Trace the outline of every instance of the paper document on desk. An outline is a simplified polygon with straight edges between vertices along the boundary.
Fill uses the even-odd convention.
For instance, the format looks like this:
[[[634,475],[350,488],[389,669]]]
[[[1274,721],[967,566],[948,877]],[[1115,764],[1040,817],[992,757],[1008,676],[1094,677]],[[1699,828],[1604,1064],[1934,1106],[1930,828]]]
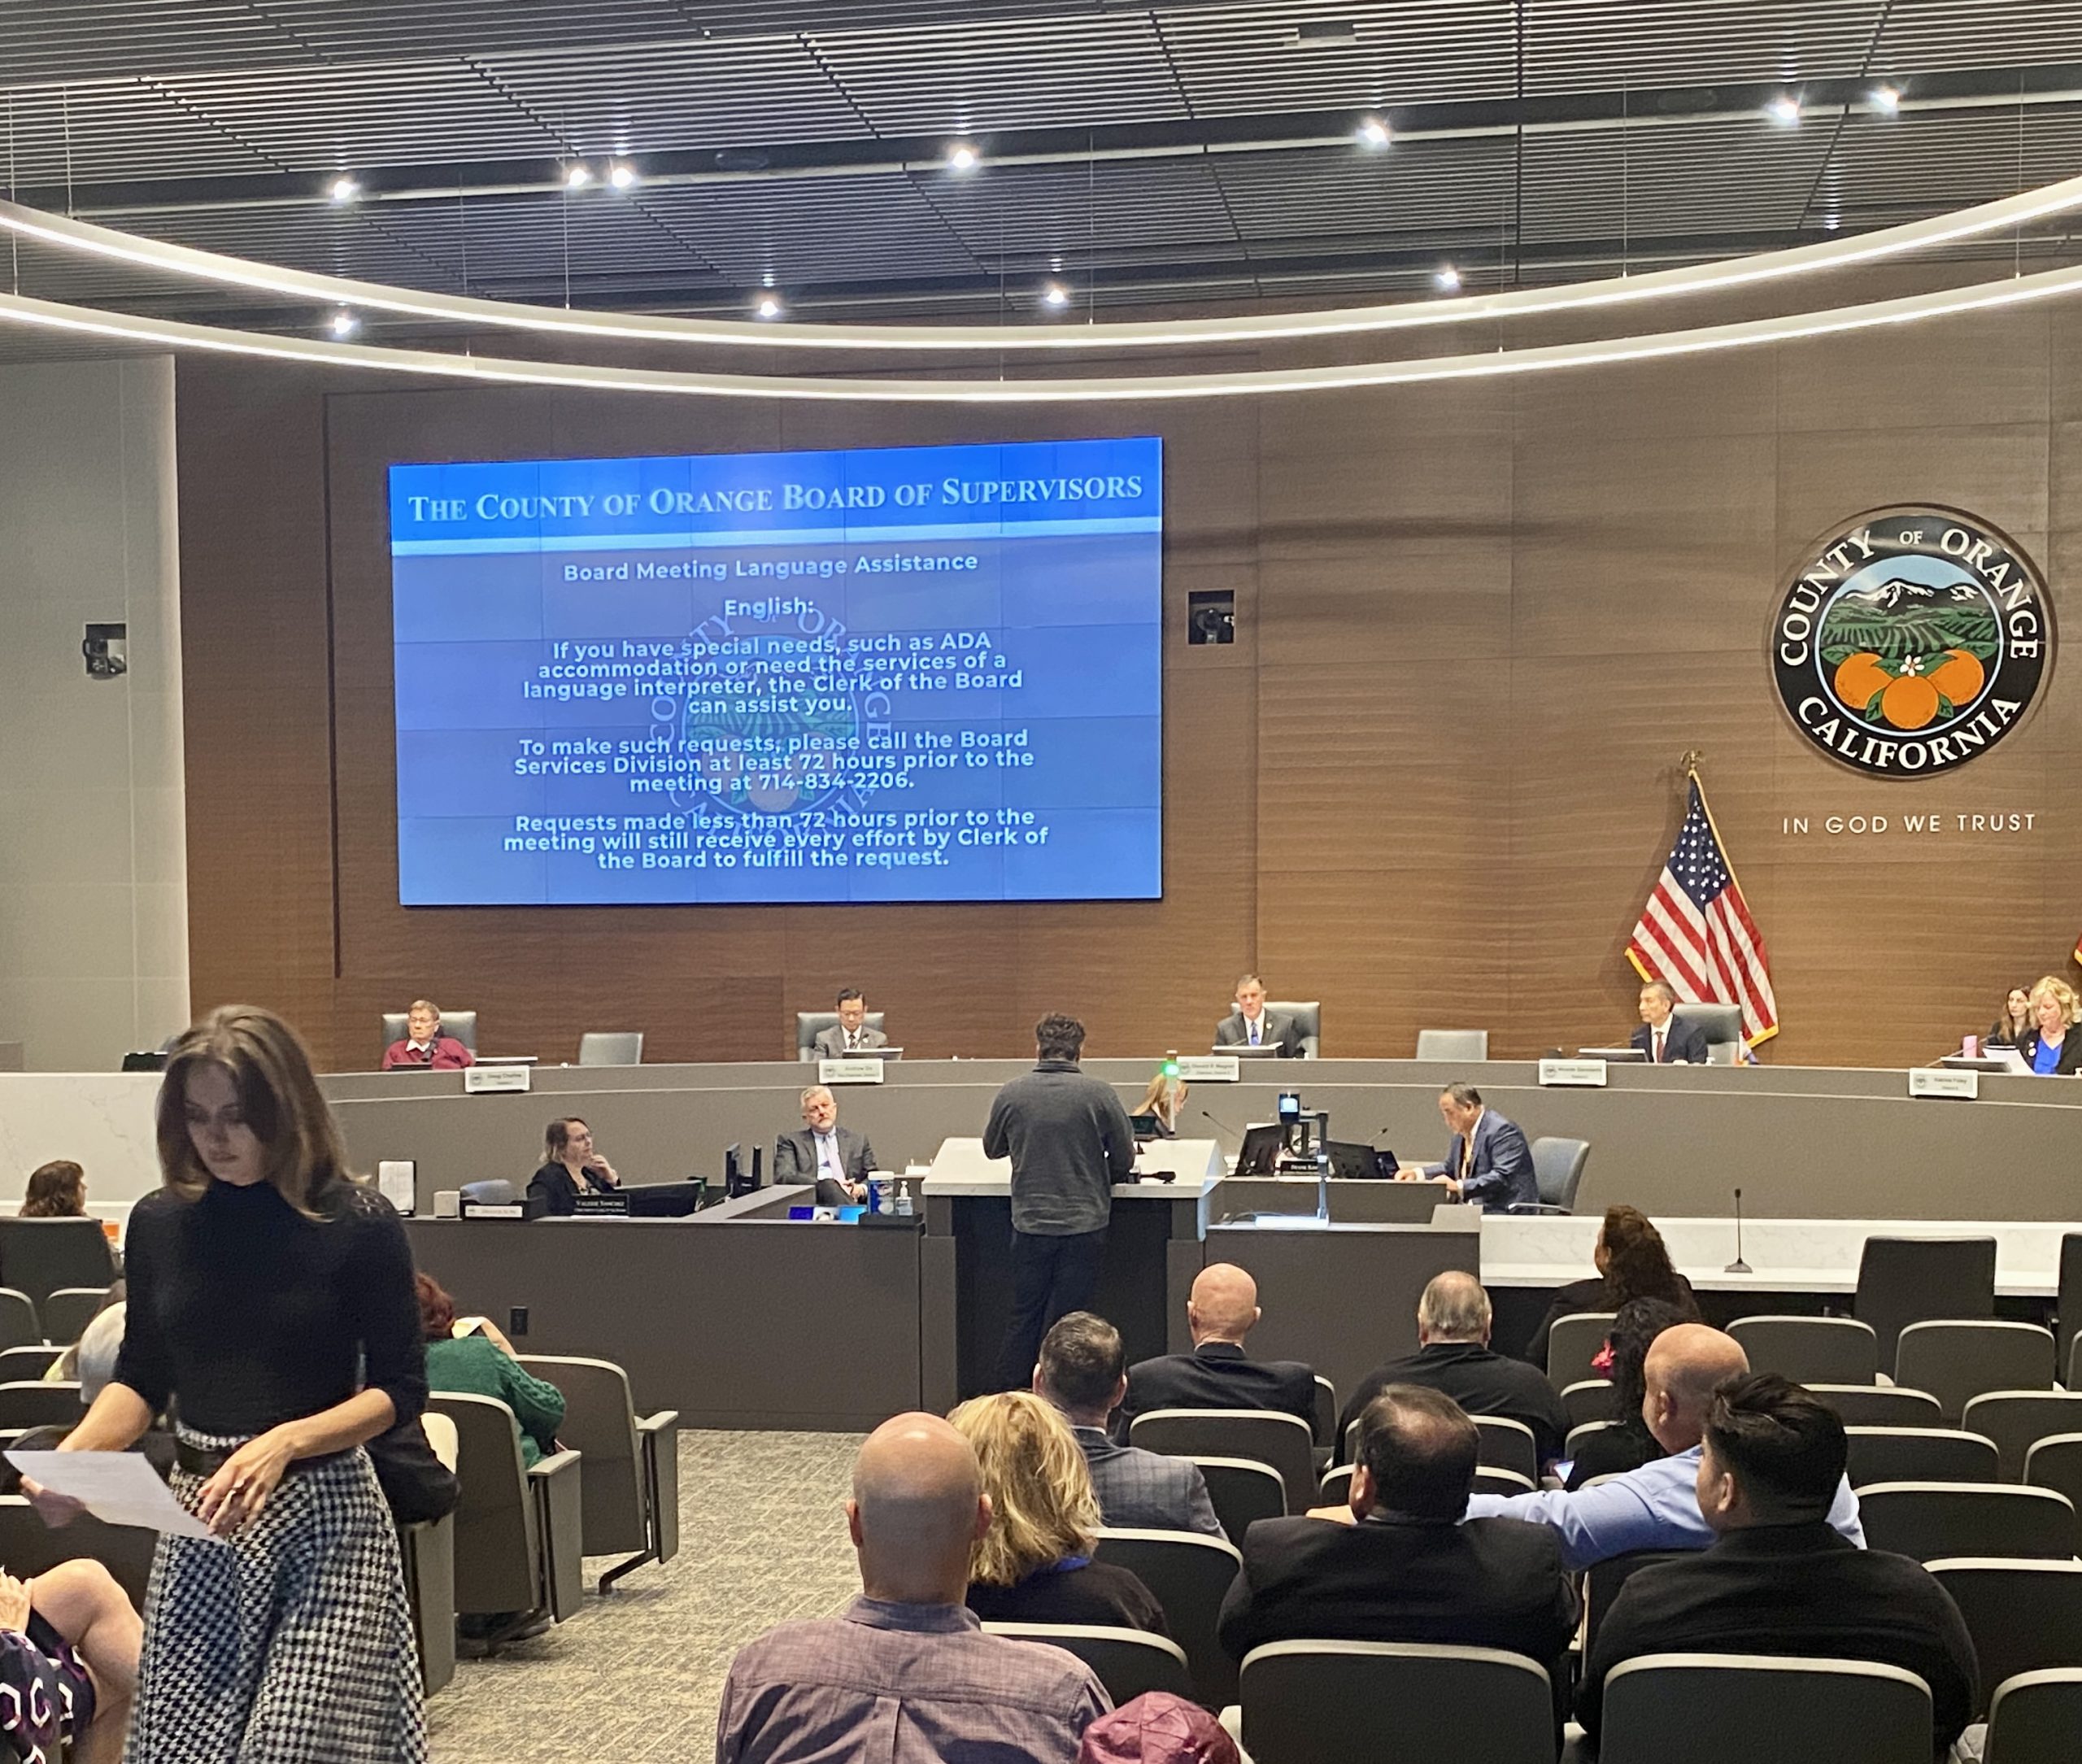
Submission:
[[[106,1523],[146,1528],[174,1535],[215,1539],[207,1526],[182,1507],[142,1453],[127,1452],[9,1451],[6,1456],[24,1475],[48,1490],[81,1500],[89,1512]]]

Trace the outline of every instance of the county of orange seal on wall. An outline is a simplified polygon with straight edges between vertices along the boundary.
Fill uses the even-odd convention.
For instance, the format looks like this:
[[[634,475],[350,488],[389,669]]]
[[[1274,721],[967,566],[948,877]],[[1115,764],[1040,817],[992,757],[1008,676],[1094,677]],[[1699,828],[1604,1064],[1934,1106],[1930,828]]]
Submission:
[[[2050,674],[2055,637],[2042,577],[2022,551],[1989,524],[1957,511],[1923,507],[1880,510],[1835,529],[1805,556],[1778,603],[1771,629],[1772,666],[1781,703],[1803,737],[1833,759],[1877,777],[1925,777],[1963,764],[1997,744],[2030,710]]]

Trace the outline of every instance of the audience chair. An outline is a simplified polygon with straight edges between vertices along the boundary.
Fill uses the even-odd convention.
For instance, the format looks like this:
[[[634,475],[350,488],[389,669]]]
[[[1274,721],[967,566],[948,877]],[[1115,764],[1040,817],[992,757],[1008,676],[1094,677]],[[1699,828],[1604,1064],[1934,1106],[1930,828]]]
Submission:
[[[2082,1431],[2082,1392],[2019,1390],[1989,1392],[1970,1399],[1963,1409],[1961,1426],[1968,1431],[1978,1432],[1994,1440],[2001,1454],[2003,1481],[2026,1481],[2025,1466],[2032,1447],[2042,1440]]]
[[[1488,1057],[1488,1032],[1485,1030],[1418,1030],[1415,1056],[1418,1060],[1453,1063],[1486,1062]]]
[[[1583,1640],[1583,1656],[1588,1659],[1598,1627],[1627,1579],[1639,1570],[1666,1561],[1683,1559],[1690,1552],[1641,1550],[1611,1557],[1592,1565],[1584,1575],[1582,1588],[1585,1628]]]
[[[508,1405],[494,1399],[466,1394],[436,1392],[429,1399],[429,1409],[452,1420],[458,1429],[460,1502],[453,1514],[455,1607],[461,1614],[521,1614],[520,1621],[541,1613],[560,1622],[577,1612],[582,1600],[582,1502],[579,1453],[561,1449],[527,1470],[521,1457],[517,1424]]]
[[[664,1409],[639,1418],[636,1414],[626,1374],[621,1367],[605,1360],[555,1356],[520,1356],[518,1363],[532,1374],[556,1386],[566,1399],[566,1414],[557,1431],[559,1442],[582,1457],[582,1550],[587,1557],[623,1556],[601,1574],[598,1589],[604,1595],[627,1573],[650,1561],[669,1561],[677,1552],[678,1526],[677,1411]]]
[[[2082,1668],[2082,1561],[1937,1558],[1925,1566],[1952,1597],[1965,1620],[1979,1664],[1979,1697],[1972,1718],[1984,1719],[1997,1687],[2019,1674],[2049,1668]]]
[[[1348,1462],[1326,1470],[1319,1483],[1318,1505],[1348,1505],[1351,1483],[1357,1464]]]
[[[16,1289],[0,1288],[0,1349],[19,1346],[43,1345],[44,1337],[33,1302],[26,1293]]]
[[[2023,1674],[1997,1686],[1992,1699],[1982,1757],[1983,1764],[2070,1764],[2082,1753],[2082,1670],[2050,1670]]]
[[[1897,1339],[1903,1327],[1917,1321],[1992,1318],[1997,1247],[1993,1238],[1894,1238],[1868,1235],[1862,1249],[1853,1313],[1875,1330],[1881,1366],[1895,1365]]]
[[[144,1528],[109,1524],[86,1513],[62,1527],[48,1527],[24,1496],[0,1496],[0,1565],[16,1578],[25,1581],[67,1561],[85,1557],[100,1561],[142,1612],[145,1601],[158,1534]]]
[[[1473,1492],[1508,1498],[1535,1492],[1538,1486],[1533,1479],[1514,1470],[1489,1465],[1479,1464],[1474,1476]]]
[[[1594,1421],[1617,1421],[1624,1418],[1618,1413],[1616,1388],[1609,1379],[1590,1378],[1566,1385],[1560,1392],[1562,1405],[1572,1428]]]
[[[106,1301],[109,1287],[62,1287],[53,1291],[38,1306],[44,1339],[61,1348],[76,1344]]]
[[[24,1218],[0,1218],[0,1286],[25,1294],[34,1306],[41,1307],[52,1293],[59,1289],[86,1287],[106,1287],[115,1276],[114,1257],[101,1220],[93,1217]],[[46,1339],[41,1327],[30,1340]]]
[[[399,1527],[400,1557],[425,1695],[432,1696],[453,1681],[456,1657],[456,1618],[455,1561],[455,1514]]]
[[[2082,1431],[2042,1439],[2032,1446],[2027,1454],[2023,1480],[2026,1484],[2054,1490],[2065,1495],[2082,1514]]]
[[[1997,1446],[1993,1440],[1968,1431],[1940,1428],[1906,1428],[1853,1426],[1845,1428],[1849,1448],[1848,1478],[1854,1491],[1876,1483],[1917,1481],[1994,1484],[2003,1481]]]
[[[70,1427],[77,1424],[85,1412],[78,1381],[50,1381],[40,1378],[0,1383],[0,1429],[24,1429],[50,1426]]]
[[[1896,1387],[1850,1386],[1816,1383],[1807,1387],[1836,1411],[1845,1426],[1934,1428],[1942,1426],[1943,1415],[1936,1398],[1927,1392]]]
[[[2082,1390],[2082,1335],[2078,1335],[2072,1343],[2067,1364],[2067,1375],[2064,1381],[2064,1387],[2071,1390]]]
[[[1320,1000],[1266,1000],[1265,1009],[1268,1013],[1287,1015],[1293,1017],[1302,1049],[1300,1058],[1312,1061],[1320,1057],[1322,1005]]]
[[[1920,1481],[1872,1484],[1858,1490],[1861,1518],[1869,1548],[1891,1551],[1924,1562],[1946,1557],[1996,1557],[2065,1559],[2075,1556],[2077,1537],[2075,1509],[2064,1495],[2045,1488],[2023,1485],[1975,1485]]]
[[[1605,1344],[1617,1313],[1606,1312],[1586,1312],[1564,1316],[1553,1324],[1549,1336],[1546,1369],[1551,1383],[1559,1392],[1578,1383],[1594,1379],[1592,1362]]]
[[[1315,1402],[1312,1436],[1313,1444],[1322,1452],[1335,1447],[1335,1422],[1340,1408],[1333,1382],[1323,1374],[1317,1373],[1314,1376]]]
[[[1308,1491],[1314,1485],[1317,1473],[1310,1428],[1295,1416],[1270,1410],[1169,1409],[1151,1411],[1136,1417],[1130,1427],[1128,1444],[1173,1456],[1209,1456],[1257,1460],[1278,1472],[1296,1514],[1306,1510]]]
[[[1906,1325],[1900,1333],[1894,1379],[1897,1386],[1926,1390],[1936,1397],[1948,1422],[1957,1424],[1967,1401],[1975,1396],[1997,1392],[2051,1391],[2054,1386],[2053,1335],[2039,1324],[1992,1319],[1976,1321],[1925,1321]]]
[[[795,1014],[795,1056],[799,1063],[815,1064],[819,1057],[815,1047],[815,1038],[825,1030],[838,1026],[840,1020],[836,1011],[797,1012]],[[865,1014],[864,1027],[885,1031],[884,1012],[870,1012]]]
[[[1239,1674],[1243,1744],[1255,1764],[1352,1764],[1360,1760],[1480,1760],[1482,1764],[1553,1764],[1555,1706],[1548,1674],[1521,1655],[1494,1649],[1413,1644],[1295,1640],[1263,1644],[1245,1655]]]
[[[478,1051],[477,1037],[477,1010],[442,1011],[438,1033],[459,1041],[475,1056]],[[382,1013],[382,1040],[378,1050],[378,1059],[394,1043],[407,1036],[408,1027],[407,1011]]]
[[[642,1032],[585,1032],[580,1037],[577,1065],[583,1067],[633,1066],[642,1064],[643,1038]]]
[[[982,1625],[986,1633],[1061,1648],[1080,1658],[1101,1681],[1117,1709],[1146,1692],[1163,1692],[1193,1701],[1194,1688],[1185,1653],[1177,1642],[1164,1636],[1131,1628],[1103,1626],[993,1622]]]
[[[1900,1667],[1858,1661],[1701,1653],[1668,1653],[1640,1656],[1616,1666],[1605,1680],[1599,1764],[1666,1764],[1680,1754],[1684,1764],[1753,1764],[1761,1756],[1777,1764],[1921,1764],[1933,1756],[1933,1719],[1930,1690],[1920,1678]],[[1681,1753],[1672,1742],[1682,1735]]]
[[[1759,1315],[1739,1318],[1729,1326],[1728,1334],[1743,1346],[1753,1372],[1774,1372],[1804,1385],[1876,1386],[1879,1365],[1877,1337],[1871,1325],[1849,1318],[1800,1316]]]
[[[1573,1462],[1581,1442],[1597,1433],[1622,1425],[1618,1422],[1612,1420],[1601,1420],[1583,1422],[1571,1427],[1565,1438],[1562,1460]]]
[[[64,1348],[47,1344],[18,1347],[0,1349],[0,1383],[41,1381],[53,1363],[67,1351]]]
[[[1239,1545],[1250,1525],[1258,1520],[1287,1515],[1288,1496],[1281,1473],[1259,1461],[1217,1456],[1194,1456],[1189,1460],[1200,1468],[1216,1516],[1227,1536]]]
[[[2075,1364],[2077,1340],[2082,1340],[2082,1232],[2067,1232],[2062,1236],[2055,1304],[2056,1365],[2069,1369]],[[2070,1389],[2081,1388],[2071,1377],[2067,1380]]]
[[[1527,1424],[1502,1416],[1471,1416],[1479,1432],[1478,1461],[1482,1466],[1509,1470],[1535,1483],[1540,1470],[1534,1434]]]
[[[1539,1200],[1535,1203],[1515,1203],[1505,1210],[1517,1216],[1573,1215],[1590,1149],[1589,1142],[1580,1139],[1543,1136],[1531,1140],[1530,1148]]]
[[[1217,1712],[1237,1701],[1237,1667],[1217,1640],[1217,1622],[1223,1600],[1241,1568],[1241,1553],[1234,1543],[1196,1533],[1138,1529],[1102,1529],[1093,1551],[1095,1560],[1114,1564],[1135,1574],[1152,1593],[1163,1609],[1171,1636],[1183,1650],[1193,1682],[1195,1700]]]

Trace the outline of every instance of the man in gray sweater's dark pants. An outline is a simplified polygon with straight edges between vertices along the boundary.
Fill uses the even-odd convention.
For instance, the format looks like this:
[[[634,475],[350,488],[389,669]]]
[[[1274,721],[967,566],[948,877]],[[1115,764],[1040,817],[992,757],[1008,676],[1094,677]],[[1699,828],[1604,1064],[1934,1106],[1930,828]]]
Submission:
[[[1000,1389],[1028,1389],[1041,1339],[1048,1327],[1069,1312],[1088,1308],[1099,1279],[1110,1218],[1113,1184],[1128,1178],[1136,1153],[1133,1128],[1113,1087],[1078,1069],[1086,1030],[1078,1020],[1055,1013],[1036,1025],[1037,1069],[1006,1085],[995,1099],[982,1140],[986,1156],[1011,1158],[1013,1294],[995,1385]]]

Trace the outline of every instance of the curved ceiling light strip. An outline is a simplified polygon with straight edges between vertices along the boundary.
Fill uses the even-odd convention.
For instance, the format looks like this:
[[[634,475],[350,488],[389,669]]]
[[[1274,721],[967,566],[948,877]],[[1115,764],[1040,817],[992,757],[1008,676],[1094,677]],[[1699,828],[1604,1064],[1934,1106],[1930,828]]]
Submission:
[[[282,268],[142,237],[7,202],[0,202],[0,229],[58,247],[124,262],[139,268],[311,301],[468,324],[617,340],[800,349],[1026,351],[1196,346],[1309,338],[1547,314],[1727,289],[1857,265],[1996,231],[2082,207],[2082,176],[1999,200],[1885,229],[1749,257],[1552,288],[1305,312],[1176,321],[1120,321],[1082,325],[913,326],[786,324],[573,310],[434,293]]]
[[[975,404],[1087,403],[1263,395],[1413,384],[1616,364],[1828,335],[2023,303],[2082,290],[2082,264],[1988,284],[1976,284],[1815,313],[1796,314],[1627,338],[1383,363],[1202,374],[1009,381],[787,377],[528,361],[228,330],[0,294],[0,320],[161,347],[191,348],[302,363],[489,382],[705,396],[831,402]]]

